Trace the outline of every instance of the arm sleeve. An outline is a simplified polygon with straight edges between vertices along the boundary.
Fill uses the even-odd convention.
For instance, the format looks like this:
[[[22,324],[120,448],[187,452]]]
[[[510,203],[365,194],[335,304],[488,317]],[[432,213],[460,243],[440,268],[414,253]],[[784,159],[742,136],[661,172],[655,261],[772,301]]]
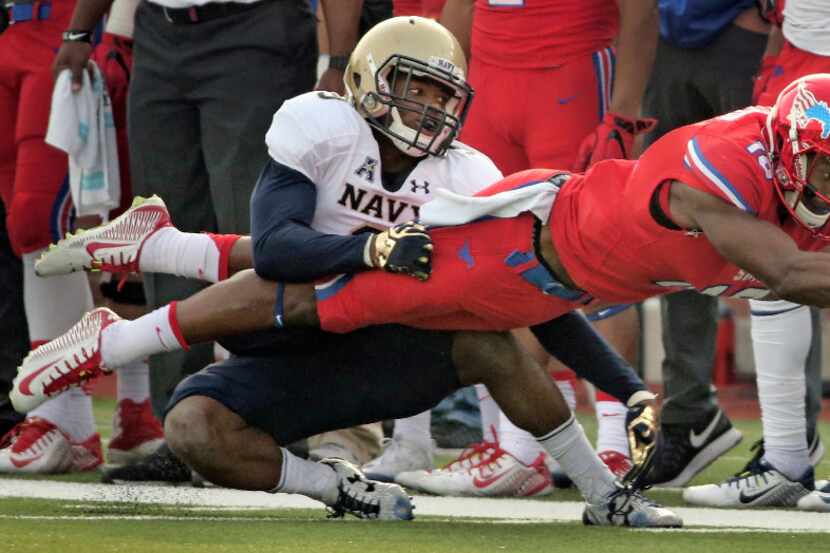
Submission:
[[[582,314],[571,312],[543,324],[531,327],[533,333],[547,352],[573,370],[579,376],[592,383],[598,388],[626,404],[630,396],[638,391],[647,390],[646,386],[630,365],[609,346],[606,342],[594,329]]]
[[[743,149],[737,145],[717,137],[701,133],[689,140],[683,160],[685,169],[692,178],[686,183],[716,196],[750,214],[755,214],[759,212],[762,199],[758,183],[766,178],[762,171],[762,163],[766,158],[752,153],[751,148]]]
[[[327,275],[365,270],[364,251],[369,235],[343,236],[322,233],[310,228],[316,205],[316,185],[302,173],[269,159],[259,178],[251,199],[251,224],[255,272],[262,278],[290,282],[307,282]]]

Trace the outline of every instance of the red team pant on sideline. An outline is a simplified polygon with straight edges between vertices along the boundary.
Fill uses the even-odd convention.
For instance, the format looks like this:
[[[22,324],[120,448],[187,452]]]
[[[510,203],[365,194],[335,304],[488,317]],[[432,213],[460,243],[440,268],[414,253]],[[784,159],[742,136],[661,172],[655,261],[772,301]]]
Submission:
[[[43,142],[47,128],[53,87],[51,64],[61,41],[61,32],[67,28],[74,4],[70,1],[53,2],[47,19],[17,22],[0,35],[0,140],[0,193],[7,209],[7,227],[13,248],[17,254],[26,253],[44,247],[68,230],[71,211],[67,180],[67,156],[62,152]]]
[[[317,308],[322,330],[341,333],[376,324],[399,323],[415,327],[442,330],[492,330],[499,331],[530,326],[547,321],[579,307],[580,303],[544,294],[535,282],[545,282],[548,273],[535,256],[533,238],[536,219],[529,213],[516,218],[487,220],[460,226],[439,228],[430,231],[434,243],[433,272],[429,280],[423,283],[411,277],[375,271],[343,276],[317,287]]]

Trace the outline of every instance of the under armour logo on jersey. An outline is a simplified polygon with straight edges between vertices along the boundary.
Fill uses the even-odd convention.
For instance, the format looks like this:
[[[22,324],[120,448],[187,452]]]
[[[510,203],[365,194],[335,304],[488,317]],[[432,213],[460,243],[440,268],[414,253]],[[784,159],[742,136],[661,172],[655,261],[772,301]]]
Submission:
[[[419,190],[423,190],[424,194],[430,194],[429,188],[430,184],[426,181],[423,181],[423,184],[419,184],[415,179],[410,180],[411,192],[416,194]]]
[[[372,158],[367,156],[365,160],[361,166],[356,170],[355,174],[361,177],[370,182],[374,182],[374,177],[375,171],[377,167],[378,161]]]

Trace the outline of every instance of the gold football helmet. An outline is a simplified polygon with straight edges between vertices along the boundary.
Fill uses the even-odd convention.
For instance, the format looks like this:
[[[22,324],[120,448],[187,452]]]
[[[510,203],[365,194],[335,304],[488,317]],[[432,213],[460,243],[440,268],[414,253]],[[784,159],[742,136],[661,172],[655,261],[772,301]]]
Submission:
[[[425,18],[412,16],[391,18],[376,25],[359,41],[350,57],[344,76],[347,97],[371,126],[390,138],[401,151],[410,156],[443,155],[460,131],[473,96],[473,91],[466,81],[467,65],[464,53],[452,33],[435,21]],[[451,98],[442,109],[408,97],[411,79],[428,79],[451,93]],[[407,111],[420,113],[419,123],[414,126],[404,124],[401,114]]]

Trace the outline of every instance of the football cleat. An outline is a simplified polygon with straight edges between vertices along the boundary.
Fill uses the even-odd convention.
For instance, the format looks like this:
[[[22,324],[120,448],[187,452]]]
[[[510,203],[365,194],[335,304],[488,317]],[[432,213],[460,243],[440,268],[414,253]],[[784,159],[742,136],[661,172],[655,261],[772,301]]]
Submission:
[[[717,409],[712,417],[702,425],[669,424],[663,423],[649,471],[638,480],[638,484],[649,486],[674,487],[685,486],[691,479],[719,457],[736,446],[742,440],[742,435],[731,423],[722,410]]]
[[[35,274],[44,277],[66,274],[80,270],[98,270],[117,273],[139,272],[139,260],[142,248],[147,238],[159,229],[171,225],[170,216],[162,199],[155,195],[148,198],[136,197],[131,207],[112,221],[91,229],[81,230],[74,234],[67,234],[65,238],[50,246],[35,263]]]
[[[583,524],[587,525],[610,526],[624,526],[644,528],[682,528],[683,520],[672,511],[652,501],[633,488],[618,484],[618,489],[608,496],[604,502],[597,504],[587,504],[583,513]]]
[[[436,495],[447,496],[511,497],[527,497],[547,495],[554,489],[550,473],[545,463],[546,454],[542,453],[529,465],[524,464],[502,449],[497,449],[491,456],[474,467],[464,470],[442,470],[434,471],[419,481],[419,490]]]
[[[825,512],[830,512],[830,481],[826,480],[816,480],[815,485],[815,489],[797,501],[797,509],[808,511]]]
[[[108,484],[174,484],[191,483],[193,478],[192,470],[174,455],[164,442],[158,449],[137,463],[109,469],[102,474],[101,481]]]
[[[794,507],[805,496],[814,490],[814,472],[811,466],[798,481],[794,481],[789,479],[763,459],[754,466],[752,471],[743,472],[721,483],[688,487],[683,492],[683,499],[688,503],[701,506],[741,508],[769,506],[784,507]]]
[[[383,442],[384,451],[381,455],[363,465],[361,469],[367,478],[384,482],[394,482],[398,473],[432,469],[434,465],[434,448],[432,444],[422,444],[398,437],[394,437]]]
[[[151,454],[159,448],[164,441],[163,430],[159,422],[153,415],[149,399],[139,403],[134,402],[128,398],[119,401],[113,414],[113,434],[108,446],[107,459],[110,464],[117,465],[124,465],[137,462]]]
[[[11,473],[25,473],[50,474],[87,471],[96,469],[103,462],[100,437],[97,433],[92,435],[82,443],[73,443],[66,434],[52,423],[39,417],[29,417],[12,429],[3,439],[3,449],[0,449],[0,472]]]
[[[629,473],[633,466],[631,461],[625,454],[612,450],[606,450],[598,453],[599,458],[601,459],[615,476],[621,480]]]
[[[476,466],[488,458],[499,448],[497,443],[486,441],[474,443],[462,451],[458,457],[441,468],[400,472],[395,478],[395,482],[402,485],[415,490],[423,491],[422,485],[429,486],[428,482],[432,481],[437,478],[443,478],[449,473],[457,471],[466,471]]]
[[[814,467],[818,466],[825,453],[825,448],[817,431],[813,435],[808,441],[808,456],[810,464]],[[754,455],[740,472],[753,472],[757,471],[756,465],[763,459],[765,452],[765,442],[762,437],[751,446],[750,451],[754,451]],[[816,487],[820,487],[817,482]]]
[[[319,461],[334,470],[337,476],[337,498],[327,506],[330,518],[341,518],[348,514],[364,519],[389,520],[413,520],[413,507],[410,498],[399,485],[395,484],[377,482],[367,479],[356,466],[344,460],[335,458],[330,458]]]
[[[107,308],[98,308],[89,312],[76,324],[60,336],[36,348],[29,353],[18,368],[18,373],[14,380],[9,396],[13,406],[18,412],[25,413],[35,408],[51,397],[58,395],[71,387],[76,387],[109,371],[101,366],[100,343],[101,331],[114,322],[121,320],[119,316]]]

